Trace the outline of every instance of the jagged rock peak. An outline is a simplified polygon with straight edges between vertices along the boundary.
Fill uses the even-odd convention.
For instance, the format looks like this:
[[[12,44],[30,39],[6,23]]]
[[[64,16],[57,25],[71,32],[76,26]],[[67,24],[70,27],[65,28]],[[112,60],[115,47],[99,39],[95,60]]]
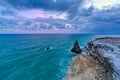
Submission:
[[[81,50],[77,39],[74,43],[73,48],[72,47],[71,52],[80,53],[83,51]]]

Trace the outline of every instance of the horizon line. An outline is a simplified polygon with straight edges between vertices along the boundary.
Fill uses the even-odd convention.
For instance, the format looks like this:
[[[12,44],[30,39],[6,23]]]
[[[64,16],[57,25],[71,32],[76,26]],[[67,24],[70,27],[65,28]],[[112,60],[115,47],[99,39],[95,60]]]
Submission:
[[[60,34],[91,34],[92,36],[92,34],[96,35],[94,34],[99,35],[97,34],[102,35],[103,34],[112,35],[110,34],[115,35],[120,35],[120,33],[0,33],[0,35],[26,35],[24,34],[29,35],[43,35],[47,34],[45,35],[49,34],[53,35],[51,34],[57,34],[55,35]]]

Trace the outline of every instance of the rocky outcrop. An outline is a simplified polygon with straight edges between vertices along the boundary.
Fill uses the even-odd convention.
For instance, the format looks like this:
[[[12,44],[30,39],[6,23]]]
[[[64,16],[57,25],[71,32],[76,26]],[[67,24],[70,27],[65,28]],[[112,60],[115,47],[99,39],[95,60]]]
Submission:
[[[92,56],[97,58],[104,67],[106,70],[106,72],[109,72],[112,79],[110,80],[120,80],[120,62],[119,64],[120,60],[120,38],[106,37],[102,38],[98,38],[93,41],[92,41],[88,43],[89,51],[93,52],[89,54],[92,55]]]
[[[106,37],[102,38],[98,38],[88,43],[88,47],[85,52],[83,52],[79,55],[75,57],[72,58],[72,63],[67,72],[67,76],[63,79],[66,80],[120,80],[120,38]]]
[[[105,71],[104,67],[100,64],[99,65],[99,61],[94,59],[91,57],[79,55],[80,56],[77,56],[73,58],[72,59],[72,63],[67,72],[67,77],[63,79],[66,80],[111,80],[109,78],[109,74],[105,72]]]
[[[71,52],[80,53],[83,51],[80,49],[78,41],[77,40],[74,42],[73,49],[72,47]]]

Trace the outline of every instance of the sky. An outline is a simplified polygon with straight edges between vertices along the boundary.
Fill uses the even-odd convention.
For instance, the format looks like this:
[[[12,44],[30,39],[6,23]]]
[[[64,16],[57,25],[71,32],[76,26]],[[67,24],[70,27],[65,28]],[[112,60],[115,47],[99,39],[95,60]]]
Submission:
[[[0,34],[45,34],[68,33],[73,34],[71,33],[90,34],[120,34],[120,0],[0,0]]]

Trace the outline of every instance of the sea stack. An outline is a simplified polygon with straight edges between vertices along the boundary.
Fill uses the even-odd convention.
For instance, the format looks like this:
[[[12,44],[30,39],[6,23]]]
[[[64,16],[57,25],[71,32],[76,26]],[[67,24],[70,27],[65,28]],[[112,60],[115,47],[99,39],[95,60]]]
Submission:
[[[71,52],[79,53],[83,52],[82,51],[79,46],[78,40],[77,39],[74,43],[73,48],[72,47]]]

